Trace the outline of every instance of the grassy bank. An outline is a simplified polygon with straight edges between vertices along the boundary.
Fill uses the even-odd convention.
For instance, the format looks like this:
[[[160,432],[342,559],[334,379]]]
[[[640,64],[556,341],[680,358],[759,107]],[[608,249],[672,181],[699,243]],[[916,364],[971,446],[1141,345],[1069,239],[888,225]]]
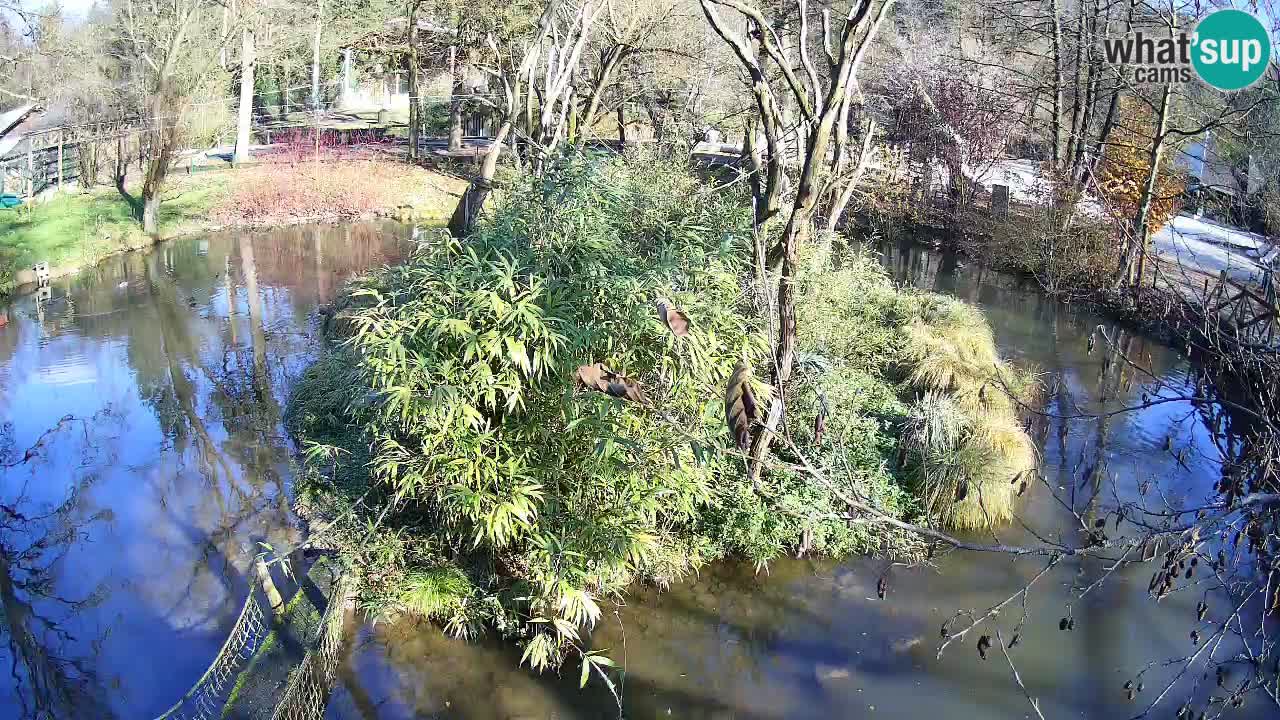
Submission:
[[[418,167],[387,160],[323,163],[274,164],[188,175],[176,170],[167,186],[160,214],[160,240],[230,227],[265,227],[313,221],[351,220],[383,214],[405,220],[446,220],[465,186],[461,181]],[[0,211],[0,294],[12,288],[17,272],[39,262],[49,262],[56,275],[94,264],[110,255],[150,245],[155,240],[144,235],[127,201],[112,188],[98,188],[87,192],[62,195],[20,211]]]
[[[581,646],[578,633],[601,617],[601,602],[622,597],[632,582],[668,583],[714,559],[741,558],[763,566],[783,553],[920,555],[919,539],[883,525],[851,521],[840,494],[864,498],[892,516],[956,527],[998,523],[1013,511],[1010,477],[1034,464],[1034,453],[999,386],[1028,384],[998,358],[990,330],[977,312],[957,301],[896,289],[873,260],[853,254],[835,263],[823,241],[807,249],[798,302],[799,350],[796,372],[785,388],[770,388],[767,332],[752,279],[749,211],[745,199],[704,187],[683,169],[640,156],[554,168],[545,178],[518,181],[465,244],[443,237],[404,263],[353,283],[333,314],[332,330],[347,342],[335,346],[300,379],[286,417],[307,452],[301,502],[332,513],[359,502],[357,529],[339,546],[368,572],[367,604],[376,611],[424,616],[465,638],[491,629],[522,644],[526,663],[539,670],[578,657],[584,672],[607,671],[608,661]],[[758,409],[780,389],[788,399],[788,443],[780,443],[778,460],[757,484],[752,482],[726,420],[726,398],[752,396]],[[943,433],[911,433],[915,417],[931,417],[938,401],[951,404]],[[823,472],[839,492],[795,470],[802,456]],[[687,315],[688,333],[661,318],[658,301]]]

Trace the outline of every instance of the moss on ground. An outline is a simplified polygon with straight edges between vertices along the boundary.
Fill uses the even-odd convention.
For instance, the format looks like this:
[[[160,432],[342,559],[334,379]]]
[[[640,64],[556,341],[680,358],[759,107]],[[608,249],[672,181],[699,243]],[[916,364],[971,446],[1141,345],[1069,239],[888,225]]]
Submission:
[[[271,717],[277,702],[291,675],[301,664],[308,650],[318,637],[325,610],[324,602],[342,602],[331,595],[339,571],[337,564],[321,557],[312,567],[299,589],[286,605],[280,620],[256,650],[248,666],[242,671],[229,695],[221,716],[225,720],[252,720]]]

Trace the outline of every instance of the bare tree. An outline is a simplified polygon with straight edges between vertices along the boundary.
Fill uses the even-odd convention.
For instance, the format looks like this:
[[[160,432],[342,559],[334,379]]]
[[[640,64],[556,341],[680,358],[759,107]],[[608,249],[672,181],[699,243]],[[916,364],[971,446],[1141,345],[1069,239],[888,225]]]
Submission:
[[[536,172],[551,157],[564,137],[572,98],[572,79],[593,25],[603,8],[603,4],[590,0],[580,2],[548,1],[537,23],[527,30],[505,35],[496,28],[485,34],[487,60],[480,68],[502,89],[499,97],[483,99],[499,116],[500,125],[484,157],[479,173],[460,202],[450,222],[450,230],[461,237],[469,232],[490,191],[504,143],[523,118],[524,132],[528,157]],[[531,102],[536,91],[539,104],[535,115]]]
[[[137,199],[125,191],[122,183],[117,186],[132,206],[146,233],[156,235],[159,231],[159,210],[165,184],[180,138],[182,122],[192,92],[219,59],[221,49],[233,31],[233,24],[222,25],[219,12],[221,5],[213,0],[172,0],[156,5],[147,12],[138,11],[130,1],[116,10],[118,44],[129,74],[135,79],[134,96],[143,111],[140,121],[144,129],[141,140],[145,147],[145,165],[142,189]]]
[[[756,103],[757,119],[764,131],[766,145],[763,154],[752,149],[757,261],[762,278],[766,267],[779,267],[776,313],[778,325],[774,342],[774,384],[778,391],[772,400],[765,432],[760,435],[752,452],[752,476],[758,478],[773,435],[785,411],[781,391],[791,375],[796,344],[795,283],[800,242],[811,232],[819,199],[824,195],[824,176],[832,165],[831,145],[837,124],[846,117],[846,96],[860,64],[894,0],[850,2],[840,21],[833,27],[830,9],[821,12],[821,33],[811,32],[811,8],[806,0],[797,0],[798,27],[794,30],[796,53],[784,51],[785,24],[770,21],[761,10],[735,0],[700,0],[705,16],[719,37],[732,48],[749,79]],[[766,249],[769,222],[782,211],[780,199],[785,157],[782,142],[786,127],[779,97],[782,93],[799,109],[804,148],[795,195],[786,212],[786,221],[778,240]],[[737,14],[748,30],[746,39],[716,9],[725,8]],[[820,42],[826,58],[824,72],[820,74],[809,47],[811,40]],[[771,72],[780,73],[784,80],[779,92],[769,78]]]

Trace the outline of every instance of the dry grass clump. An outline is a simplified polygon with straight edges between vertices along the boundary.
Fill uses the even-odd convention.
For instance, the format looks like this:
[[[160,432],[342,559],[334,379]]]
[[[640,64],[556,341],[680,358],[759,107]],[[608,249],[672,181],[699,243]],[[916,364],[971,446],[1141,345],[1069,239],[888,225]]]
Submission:
[[[912,406],[901,442],[913,459],[918,494],[928,517],[942,526],[962,530],[978,530],[1012,521],[1024,478],[1036,468],[1037,452],[1029,436],[1010,411],[975,412],[945,394],[930,392]]]
[[[1033,371],[1015,369],[1000,357],[993,332],[980,311],[959,300],[933,295],[922,297],[919,318],[906,329],[907,338],[901,360],[909,383],[919,392],[942,392],[950,394],[973,406],[991,406],[1012,407],[1015,401],[1028,404],[1035,400],[1036,390]]]
[[[830,411],[829,435],[839,437],[842,413],[869,416],[903,427],[896,446],[907,483],[932,522],[955,529],[976,529],[1010,522],[1016,508],[1021,477],[1037,467],[1036,447],[1018,419],[1017,406],[1035,401],[1034,374],[1013,367],[1001,359],[992,329],[979,309],[954,298],[896,288],[875,259],[859,253],[842,257],[839,268],[833,267],[828,246],[821,242],[807,255],[802,278],[804,301],[798,309],[799,385],[809,381],[813,388],[792,388],[793,411],[806,418],[818,412],[817,394],[821,392]],[[838,386],[857,387],[854,403],[840,402]]]
[[[943,526],[965,530],[979,529],[1012,521],[1022,480],[1037,467],[1036,447],[1017,417],[1015,401],[1031,401],[1035,383],[1030,373],[1017,371],[1000,358],[992,330],[978,310],[960,301],[933,296],[922,299],[919,318],[907,328],[902,358],[907,383],[923,396],[912,406],[901,443],[912,463],[917,489],[929,517]]]

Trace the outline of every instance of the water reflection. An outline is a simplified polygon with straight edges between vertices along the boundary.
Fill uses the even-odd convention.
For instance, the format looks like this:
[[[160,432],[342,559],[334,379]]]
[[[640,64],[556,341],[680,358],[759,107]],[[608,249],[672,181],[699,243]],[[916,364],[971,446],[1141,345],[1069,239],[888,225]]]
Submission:
[[[952,553],[925,567],[906,569],[868,558],[838,562],[780,559],[764,575],[734,563],[713,567],[665,592],[642,588],[628,594],[626,605],[607,611],[590,640],[627,668],[622,691],[627,718],[1026,718],[1033,714],[999,653],[980,661],[971,639],[936,659],[940,626],[960,608],[987,609],[1024,585],[1044,567],[1044,560]],[[983,307],[1007,356],[1042,373],[1048,410],[1063,415],[1112,410],[1190,389],[1196,374],[1182,356],[1159,343],[1112,325],[1082,307],[1060,304],[1015,278],[909,245],[885,246],[883,264],[902,283],[958,296]],[[1087,559],[1061,562],[1030,594],[1025,607],[1031,618],[1015,654],[1022,677],[1047,717],[1132,717],[1142,708],[1125,700],[1122,684],[1149,661],[1185,656],[1198,595],[1176,594],[1157,606],[1147,598],[1148,569],[1138,568],[1109,575],[1105,561]],[[470,645],[446,639],[433,627],[404,623],[363,627],[349,650],[327,718],[597,718],[618,716],[615,701],[598,681],[579,691],[576,666],[565,669],[563,679],[517,670],[518,652],[493,640]],[[1033,491],[1021,512],[1027,523],[1049,537],[1077,543],[1079,527],[1067,507],[1090,517],[1121,502],[1180,507],[1208,497],[1222,472],[1223,452],[1210,431],[1214,409],[1173,401],[1130,414],[1074,420],[1038,419],[1033,427],[1049,487]],[[1087,337],[1100,324],[1114,343],[1089,350]],[[1028,531],[1015,526],[996,533],[1002,542],[1027,540]],[[1017,602],[1005,612],[1005,629],[1016,623],[1024,608]],[[1233,717],[1268,716],[1259,703],[1234,712]],[[889,599],[876,599],[876,581],[888,572]],[[1145,678],[1155,688],[1170,671],[1157,666]],[[1080,601],[1071,593],[1106,577],[1106,581]],[[1060,632],[1057,619],[1070,613],[1076,629]],[[1151,371],[1151,375],[1122,361],[1122,353]]]
[[[314,310],[353,273],[395,259],[405,249],[408,231],[398,225],[368,225],[339,228],[301,227],[272,233],[231,234],[167,243],[149,253],[120,256],[83,275],[56,284],[46,296],[26,296],[0,311],[0,453],[0,597],[3,601],[0,658],[10,679],[0,682],[0,717],[30,718],[152,717],[179,697],[204,671],[224,639],[248,590],[247,570],[258,541],[286,548],[299,538],[288,504],[291,451],[281,424],[281,406],[291,382],[306,365],[318,345]],[[29,457],[26,451],[66,415],[73,415]]]

